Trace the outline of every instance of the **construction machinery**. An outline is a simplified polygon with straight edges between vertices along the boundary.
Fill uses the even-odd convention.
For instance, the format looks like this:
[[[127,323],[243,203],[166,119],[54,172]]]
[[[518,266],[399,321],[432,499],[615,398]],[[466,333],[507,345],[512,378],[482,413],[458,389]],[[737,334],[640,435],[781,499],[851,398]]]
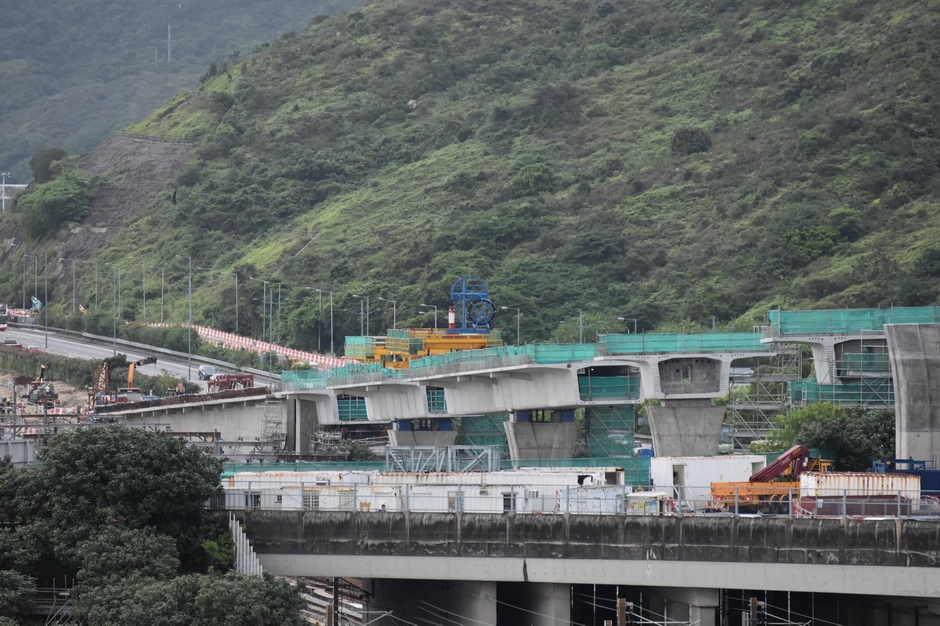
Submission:
[[[831,470],[831,462],[817,457],[811,457],[808,449],[801,445],[795,445],[761,470],[753,474],[747,482],[715,482],[711,484],[711,498],[717,506],[724,509],[735,509],[739,512],[750,513],[785,513],[789,510],[791,499],[799,497],[800,491],[799,475],[808,471],[822,472]]]
[[[154,364],[158,361],[156,357],[151,356],[129,363],[129,369],[128,373],[127,386],[123,388],[119,388],[116,392],[120,395],[126,395],[130,394],[141,395],[141,389],[133,387],[134,379],[134,375],[136,367],[150,364]]]
[[[53,384],[48,380],[47,375],[49,367],[47,364],[41,364],[39,373],[37,377],[29,383],[29,393],[27,399],[29,404],[46,408],[54,408],[58,402],[58,395]]]
[[[251,388],[255,387],[253,374],[221,374],[213,377],[208,381],[207,388],[209,393],[225,391]]]

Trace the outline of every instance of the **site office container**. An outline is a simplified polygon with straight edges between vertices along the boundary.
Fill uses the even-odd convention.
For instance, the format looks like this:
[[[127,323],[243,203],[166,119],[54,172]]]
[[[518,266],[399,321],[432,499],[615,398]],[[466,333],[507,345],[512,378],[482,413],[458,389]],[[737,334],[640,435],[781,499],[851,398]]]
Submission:
[[[738,482],[747,482],[753,474],[765,467],[767,458],[762,455],[724,455],[707,457],[655,457],[651,459],[650,472],[653,490],[666,492],[670,498],[692,503],[692,507],[705,507],[711,499],[711,483]]]

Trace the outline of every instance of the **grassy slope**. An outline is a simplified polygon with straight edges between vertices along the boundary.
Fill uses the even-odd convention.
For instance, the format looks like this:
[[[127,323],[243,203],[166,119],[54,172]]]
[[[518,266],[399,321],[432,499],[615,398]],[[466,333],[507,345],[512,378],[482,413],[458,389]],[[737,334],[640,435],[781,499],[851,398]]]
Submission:
[[[0,53],[0,83],[9,86],[0,100],[0,134],[5,140],[0,148],[0,169],[13,172],[17,181],[30,175],[25,160],[45,145],[62,145],[74,153],[88,151],[110,134],[142,118],[182,88],[194,86],[211,61],[222,61],[235,50],[244,52],[285,31],[305,27],[314,16],[356,5],[342,0],[281,0],[273,1],[229,0],[223,3],[185,2],[162,0],[147,2],[88,0],[38,0],[22,4],[4,21],[4,45]],[[166,65],[167,24],[173,27],[173,64]],[[161,63],[154,65],[155,47]]]
[[[485,278],[498,305],[523,306],[523,335],[531,339],[560,336],[558,322],[588,310],[595,329],[615,330],[616,315],[638,316],[646,328],[706,327],[712,318],[742,328],[762,319],[767,306],[881,306],[935,302],[940,268],[931,263],[937,239],[940,149],[934,35],[940,25],[940,3],[803,1],[794,3],[670,0],[663,2],[418,2],[392,0],[332,19],[278,42],[132,129],[143,133],[193,136],[202,140],[175,207],[167,206],[140,231],[154,250],[185,252],[220,270],[240,266],[291,285],[333,287],[344,306],[359,308],[345,293],[372,293],[397,299],[399,320],[415,324],[418,302],[444,303],[449,284],[468,272]],[[713,143],[707,152],[674,156],[669,145],[676,129],[705,128]],[[309,303],[294,310],[284,332],[305,346],[311,343]],[[337,319],[350,335],[358,330],[358,318]],[[549,177],[524,184],[538,163]],[[374,324],[391,325],[389,311],[382,311]]]

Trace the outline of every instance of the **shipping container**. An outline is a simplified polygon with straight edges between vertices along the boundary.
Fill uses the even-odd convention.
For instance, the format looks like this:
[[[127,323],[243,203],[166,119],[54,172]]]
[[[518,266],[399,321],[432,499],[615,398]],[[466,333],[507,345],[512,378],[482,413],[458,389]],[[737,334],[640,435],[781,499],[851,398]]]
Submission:
[[[800,498],[847,496],[892,496],[905,498],[911,501],[920,502],[920,477],[916,475],[861,472],[806,472],[800,475]]]

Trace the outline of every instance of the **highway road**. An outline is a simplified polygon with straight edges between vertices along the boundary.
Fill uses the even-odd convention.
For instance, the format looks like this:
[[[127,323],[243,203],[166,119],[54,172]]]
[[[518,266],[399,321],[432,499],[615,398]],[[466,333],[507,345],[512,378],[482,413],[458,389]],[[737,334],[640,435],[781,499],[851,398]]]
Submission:
[[[43,352],[70,357],[94,360],[99,360],[115,355],[115,349],[113,343],[91,343],[87,340],[70,335],[60,334],[50,331],[48,335],[48,347],[46,347],[46,335],[41,328],[36,330],[11,327],[7,330],[0,333],[0,341],[14,339],[25,346],[36,346]],[[138,372],[149,375],[158,375],[164,371],[176,377],[187,379],[188,370],[187,359],[157,354],[158,363],[136,369]],[[130,361],[135,361],[150,355],[138,351],[133,348],[117,344],[116,353],[124,353]],[[199,362],[193,361],[191,374],[193,382],[199,382],[197,372]]]

